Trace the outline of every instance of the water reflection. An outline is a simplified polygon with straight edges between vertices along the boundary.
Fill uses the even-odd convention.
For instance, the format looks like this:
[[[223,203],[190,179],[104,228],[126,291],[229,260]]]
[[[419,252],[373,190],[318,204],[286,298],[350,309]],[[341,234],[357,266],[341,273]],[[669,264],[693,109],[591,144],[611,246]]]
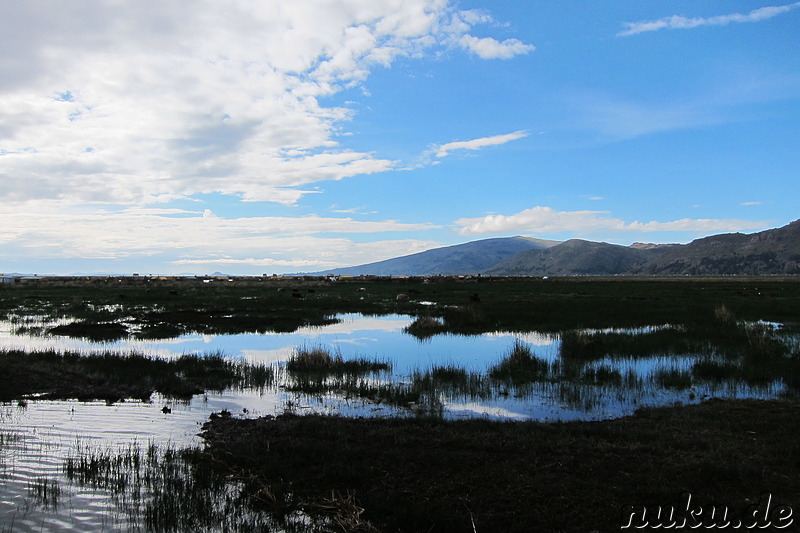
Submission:
[[[0,423],[0,531],[40,531],[64,529],[83,531],[129,529],[129,518],[111,505],[104,488],[79,486],[63,478],[61,471],[64,460],[83,446],[129,446],[131,442],[168,444],[180,447],[198,444],[196,435],[209,414],[225,410],[238,416],[273,415],[288,411],[380,417],[434,415],[456,418],[486,417],[513,420],[594,420],[623,416],[642,406],[696,403],[712,397],[771,398],[794,393],[799,382],[797,339],[783,334],[774,325],[765,324],[728,331],[722,339],[711,339],[684,327],[661,325],[633,330],[578,330],[558,334],[534,332],[499,332],[470,336],[441,333],[420,338],[404,333],[414,319],[399,315],[377,316],[341,315],[333,325],[302,328],[290,333],[215,335],[190,334],[171,339],[127,340],[101,343],[52,335],[35,335],[33,331],[46,331],[52,323],[19,335],[11,322],[0,323],[0,349],[76,351],[87,354],[109,351],[136,352],[174,358],[187,354],[222,353],[229,357],[273,365],[275,386],[258,390],[248,389],[201,395],[182,402],[155,394],[151,402],[128,401],[107,406],[106,402],[30,401],[1,406]],[[390,362],[391,370],[359,373],[333,372],[315,376],[287,369],[286,363],[299,346],[318,346],[341,355],[346,362],[357,358]],[[510,361],[511,374],[495,371]],[[528,354],[514,355],[517,346]]]
[[[52,335],[15,334],[12,322],[0,323],[0,349],[75,351],[88,354],[106,351],[135,352],[173,358],[186,354],[221,353],[228,357],[269,364],[279,373],[298,346],[311,345],[328,348],[348,360],[359,358],[391,362],[392,372],[369,384],[344,383],[334,380],[319,382],[314,390],[301,386],[299,379],[284,372],[269,391],[229,391],[236,411],[258,411],[253,398],[266,398],[274,410],[285,404],[326,412],[357,414],[353,399],[356,395],[363,401],[381,395],[383,404],[377,412],[374,405],[365,408],[368,414],[378,412],[406,407],[402,401],[386,401],[386,397],[417,386],[423,372],[448,368],[481,376],[466,391],[446,382],[426,386],[408,404],[422,396],[432,400],[435,395],[444,415],[463,416],[464,411],[498,418],[505,408],[524,418],[592,419],[628,414],[639,406],[700,400],[712,396],[774,397],[788,390],[777,367],[754,373],[752,361],[721,357],[713,339],[698,338],[682,326],[662,325],[635,329],[574,330],[559,334],[532,332],[495,332],[483,335],[438,334],[420,339],[405,332],[414,319],[400,315],[374,316],[338,315],[336,323],[320,327],[303,327],[291,333],[212,335],[190,334],[171,339],[142,340],[130,339],[103,343]],[[503,362],[509,348],[517,342],[529,347],[541,369],[509,378],[490,370]],[[779,342],[759,330],[760,345]],[[461,394],[479,407],[464,409]],[[323,408],[311,397],[326,395]]]

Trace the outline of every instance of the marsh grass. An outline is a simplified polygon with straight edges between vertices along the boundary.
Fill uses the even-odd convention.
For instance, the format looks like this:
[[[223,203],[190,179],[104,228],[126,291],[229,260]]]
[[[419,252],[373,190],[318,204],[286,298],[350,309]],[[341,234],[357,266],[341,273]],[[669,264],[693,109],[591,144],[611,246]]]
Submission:
[[[293,374],[342,375],[353,375],[374,374],[391,371],[391,364],[386,361],[378,361],[360,358],[345,360],[339,352],[332,354],[330,350],[322,346],[311,347],[303,346],[295,349],[286,364],[287,371]]]
[[[63,490],[58,480],[39,476],[28,482],[28,493],[35,503],[42,506],[45,510],[57,510],[63,494]]]
[[[4,350],[0,352],[0,401],[9,401],[36,394],[45,399],[67,399],[116,401],[131,398],[147,400],[155,390],[170,397],[185,398],[209,390],[218,391],[235,387],[261,387],[272,383],[273,374],[270,366],[229,359],[220,353],[197,355],[185,355],[172,360],[136,353],[105,352],[94,354],[76,352]]]
[[[302,500],[298,499],[287,486],[266,482],[239,466],[230,466],[224,461],[211,459],[196,448],[178,449],[170,445],[160,446],[151,442],[146,446],[133,443],[116,449],[79,446],[77,451],[63,462],[65,478],[72,484],[107,491],[117,509],[145,531],[174,532],[217,531],[291,532],[314,531],[375,531],[361,516],[362,511],[352,493]],[[259,448],[246,453],[265,453],[268,449]],[[232,448],[231,453],[244,453],[244,448]]]
[[[568,330],[561,333],[560,355],[564,359],[579,361],[591,361],[607,357],[625,357],[638,358],[662,355],[666,356],[685,355],[721,356],[733,359],[743,357],[760,359],[785,357],[791,350],[791,335],[783,335],[772,325],[760,322],[743,322],[734,320],[725,306],[721,306],[722,312],[718,309],[714,319],[703,322],[694,322],[680,326],[673,325],[645,331],[592,331],[580,329]]]
[[[670,323],[714,322],[715,309],[724,307],[729,315],[741,321],[766,320],[781,322],[797,320],[796,303],[800,290],[795,278],[552,278],[548,280],[529,278],[484,278],[476,281],[445,277],[430,278],[427,285],[420,279],[397,280],[385,278],[342,280],[330,284],[319,278],[274,279],[237,277],[222,281],[206,278],[45,278],[35,283],[0,287],[0,317],[37,316],[86,323],[125,323],[135,335],[197,333],[236,333],[266,331],[291,331],[301,326],[326,323],[337,313],[387,314],[400,311],[416,314],[422,310],[413,300],[399,305],[395,300],[396,294],[416,292],[422,298],[436,303],[448,332],[473,333],[496,330],[521,331],[534,325],[542,331],[559,331],[579,327],[614,328]],[[307,295],[306,299],[292,298],[293,289]],[[361,299],[356,291],[364,286],[367,297]],[[470,300],[479,289],[480,303]]]
[[[383,531],[538,531],[546,533],[569,531],[612,531],[620,528],[620,508],[637,503],[668,505],[689,488],[697,501],[722,503],[737,511],[746,509],[761,487],[768,487],[776,501],[797,507],[797,461],[786,461],[799,453],[797,402],[755,401],[713,401],[694,406],[640,410],[635,416],[599,422],[543,423],[513,423],[482,420],[456,421],[404,418],[370,419],[312,416],[285,416],[267,420],[249,420],[218,417],[204,427],[205,454],[234,470],[240,467],[278,492],[289,487],[298,501],[318,501],[334,494],[354,496],[362,518]],[[270,442],[268,450],[260,443]]]
[[[508,350],[506,356],[498,363],[489,369],[488,374],[492,379],[514,383],[524,383],[548,380],[552,378],[551,366],[549,362],[534,355],[530,346],[517,338]]]
[[[14,432],[8,432],[2,431],[0,434],[0,448],[7,445],[20,443],[23,440],[21,434]]]
[[[728,361],[719,361],[711,359],[702,359],[695,362],[692,367],[692,373],[695,378],[708,381],[717,382],[732,380],[741,375],[741,367],[736,363]]]
[[[609,386],[621,386],[623,383],[623,377],[620,371],[612,368],[607,365],[598,365],[600,366],[586,368],[583,375],[585,381],[591,384]]]
[[[662,387],[669,389],[677,389],[681,390],[690,388],[693,384],[693,375],[692,371],[687,371],[674,368],[668,368],[666,369],[660,369],[655,372],[653,376],[654,381]]]
[[[93,449],[81,447],[64,461],[63,469],[66,479],[73,484],[108,491],[115,506],[135,524],[139,524],[147,531],[175,532],[208,530],[269,531],[274,522],[253,512],[246,504],[247,497],[241,495],[241,488],[227,483],[224,476],[218,475],[211,469],[194,463],[191,459],[197,452],[193,449],[179,450],[170,446],[161,447],[151,442],[146,448],[134,443],[119,449]]]
[[[477,331],[484,330],[493,324],[494,320],[481,304],[475,303],[470,303],[446,308],[443,314],[443,321],[447,331],[458,333],[473,333]]]
[[[410,324],[403,329],[404,332],[413,336],[421,340],[429,339],[435,335],[443,333],[447,331],[447,327],[443,321],[437,318],[428,315],[417,318]]]
[[[668,346],[689,345],[680,339],[664,342],[665,337],[678,335],[685,330],[672,326],[658,328],[643,328],[638,332],[572,331],[566,333],[589,340],[580,342],[586,347],[596,343],[607,347],[615,344],[617,355],[605,355],[603,350],[575,357],[560,357],[550,361],[536,356],[531,346],[518,339],[509,347],[500,361],[483,372],[468,370],[454,363],[413,370],[408,379],[363,379],[355,375],[334,375],[329,372],[295,372],[286,389],[316,397],[359,398],[375,404],[396,407],[401,413],[410,411],[418,415],[440,417],[445,415],[447,404],[455,400],[496,400],[512,395],[517,398],[538,397],[554,399],[567,408],[591,412],[601,405],[613,409],[614,399],[622,405],[633,403],[644,393],[658,389],[680,391],[707,383],[713,385],[725,381],[732,385],[759,388],[782,380],[790,391],[800,383],[800,357],[778,356],[774,350],[759,354],[752,350],[742,350],[735,358],[730,352],[719,354],[718,350],[707,344],[705,354],[662,353]],[[639,353],[637,346],[644,346],[655,337],[654,350],[663,361],[654,371],[642,374],[636,369],[637,361],[644,359],[643,355],[618,355],[625,353]],[[339,358],[318,347],[297,351],[307,359],[305,368],[334,368]],[[778,342],[783,342],[774,329],[757,325],[756,332]],[[742,332],[751,325],[737,323],[736,331]],[[640,341],[631,341],[636,334],[648,337]],[[681,367],[683,358],[687,360],[686,368]]]

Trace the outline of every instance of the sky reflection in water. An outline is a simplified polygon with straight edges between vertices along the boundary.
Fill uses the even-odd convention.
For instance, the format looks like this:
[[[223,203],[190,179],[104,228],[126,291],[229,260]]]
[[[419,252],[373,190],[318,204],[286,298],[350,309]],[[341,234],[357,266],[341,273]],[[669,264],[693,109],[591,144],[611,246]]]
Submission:
[[[197,435],[210,414],[225,409],[237,416],[277,415],[289,407],[296,413],[332,413],[350,416],[415,416],[415,409],[332,391],[316,394],[287,391],[283,364],[297,347],[324,347],[346,359],[361,358],[391,362],[391,374],[364,378],[375,383],[409,383],[414,372],[423,373],[439,366],[457,367],[483,376],[508,353],[517,338],[530,346],[535,355],[552,363],[559,360],[560,339],[550,334],[499,332],[477,336],[437,335],[422,341],[402,331],[413,319],[402,315],[379,316],[341,315],[339,323],[322,327],[302,328],[292,333],[217,335],[188,335],[172,339],[102,343],[56,336],[15,335],[12,323],[0,323],[0,349],[101,351],[137,352],[171,358],[186,354],[214,353],[274,365],[279,379],[275,386],[260,390],[233,390],[196,396],[189,401],[181,402],[155,394],[150,403],[131,401],[108,405],[103,402],[31,401],[21,405],[3,405],[0,414],[0,434],[20,437],[14,442],[0,445],[0,523],[5,527],[13,522],[15,531],[67,528],[74,531],[94,531],[100,529],[127,529],[127,519],[109,501],[109,495],[102,490],[72,485],[60,475],[61,463],[79,447],[124,447],[135,441],[145,446],[150,442],[180,446],[201,444]],[[604,368],[619,372],[623,382],[587,384],[585,380],[536,382],[518,385],[495,383],[477,392],[440,390],[437,399],[446,418],[486,417],[510,420],[594,420],[628,415],[640,406],[699,402],[708,397],[777,397],[785,388],[779,380],[756,387],[740,382],[694,382],[691,387],[663,387],[654,376],[664,370],[690,374],[695,356],[663,355],[632,358],[607,357],[578,364],[580,370]],[[53,478],[63,487],[62,504],[57,508],[32,504],[30,486],[43,478]],[[161,412],[164,405],[172,408],[170,413]]]

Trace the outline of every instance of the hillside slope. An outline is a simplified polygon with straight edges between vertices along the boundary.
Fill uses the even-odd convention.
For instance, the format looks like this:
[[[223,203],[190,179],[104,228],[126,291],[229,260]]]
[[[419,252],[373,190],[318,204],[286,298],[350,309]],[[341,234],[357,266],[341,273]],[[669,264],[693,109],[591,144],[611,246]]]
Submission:
[[[735,233],[715,235],[695,240],[687,244],[652,244],[636,243],[626,246],[575,239],[562,242],[522,237],[492,238],[439,248],[406,256],[358,266],[326,270],[314,274],[402,276],[455,275],[530,276],[613,275],[789,275],[800,274],[800,219],[783,227],[750,234]]]
[[[663,253],[632,269],[632,274],[665,275],[767,275],[800,274],[800,220],[780,228],[768,230],[752,234],[721,234],[695,240],[688,244],[670,248]]]
[[[322,271],[316,274],[355,275],[378,275],[382,276],[413,275],[417,276],[432,275],[446,275],[477,274],[525,250],[544,249],[558,244],[560,242],[516,236],[517,237],[487,239],[434,249],[410,255],[358,266],[333,269]]]
[[[548,249],[530,250],[521,252],[514,257],[486,270],[483,274],[501,276],[533,276],[556,275],[560,276],[579,275],[613,275],[626,273],[636,265],[646,260],[651,251],[638,249],[605,243],[599,243],[577,239],[573,239]]]
[[[525,251],[484,271],[486,275],[505,276],[583,275],[787,275],[800,274],[800,221],[795,221],[786,226],[751,234],[734,233],[716,235],[699,239],[684,245],[647,245],[636,243],[628,247],[624,246],[578,240],[571,240],[546,249]]]

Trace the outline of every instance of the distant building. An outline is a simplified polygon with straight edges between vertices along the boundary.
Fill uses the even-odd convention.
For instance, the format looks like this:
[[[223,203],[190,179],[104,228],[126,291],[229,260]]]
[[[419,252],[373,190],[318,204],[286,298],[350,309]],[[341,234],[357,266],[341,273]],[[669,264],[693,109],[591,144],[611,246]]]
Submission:
[[[4,275],[0,275],[0,283],[11,283],[15,282],[15,277],[11,276]]]

